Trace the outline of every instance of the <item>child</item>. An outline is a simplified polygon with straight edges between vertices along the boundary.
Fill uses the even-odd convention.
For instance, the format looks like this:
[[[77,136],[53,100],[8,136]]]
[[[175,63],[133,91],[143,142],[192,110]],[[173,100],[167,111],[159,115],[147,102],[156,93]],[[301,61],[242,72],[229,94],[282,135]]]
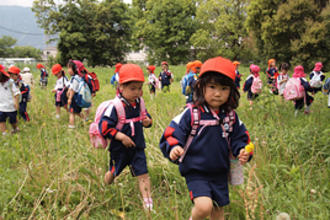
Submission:
[[[113,76],[111,78],[110,82],[116,89],[117,87],[117,85],[119,81],[119,73],[120,69],[122,66],[122,64],[121,63],[117,63],[115,66],[115,72]]]
[[[324,81],[325,77],[325,76],[322,71],[323,65],[321,62],[317,62],[316,64],[315,62],[315,66],[313,70],[310,74],[310,84],[313,89],[313,94],[315,94],[320,91],[322,90],[322,82]]]
[[[191,69],[193,65],[193,62],[188,62],[186,65],[186,72],[182,78],[181,81],[182,94],[185,95],[186,92],[185,92],[187,80],[189,76],[191,73]]]
[[[111,184],[115,178],[119,175],[126,166],[130,167],[132,175],[138,177],[139,187],[144,203],[144,208],[151,210],[152,208],[152,203],[150,185],[150,181],[147,168],[145,152],[144,153],[145,143],[143,132],[143,127],[150,127],[152,123],[149,113],[141,120],[132,121],[123,125],[122,129],[118,130],[116,129],[116,125],[118,122],[117,110],[112,103],[105,111],[99,123],[99,128],[103,136],[112,140],[109,147],[110,155],[110,168],[105,175],[104,179],[106,184]],[[144,76],[142,69],[137,64],[124,64],[119,72],[119,93],[117,98],[120,99],[125,111],[126,119],[127,120],[138,117],[141,112],[140,106]]]
[[[238,70],[239,68],[240,62],[236,61],[233,62],[233,63],[235,67],[235,84],[238,90],[240,89],[240,83],[242,75],[240,74]]]
[[[38,63],[36,67],[38,68],[36,69],[39,69],[41,73],[40,74],[40,85],[43,89],[44,88],[47,86],[48,82],[48,74],[45,68],[42,64]]]
[[[154,72],[156,68],[155,66],[151,65],[147,67],[148,74],[148,78],[149,88],[150,94],[151,94],[155,95],[156,93],[156,88],[158,88],[159,81],[158,80],[154,73]]]
[[[283,92],[285,88],[287,82],[289,78],[288,74],[289,66],[287,63],[282,63],[280,68],[281,72],[281,74],[280,72],[277,78],[277,87],[279,94],[279,95],[283,96]]]
[[[198,78],[199,72],[200,74],[200,69],[202,65],[202,62],[198,60],[197,60],[193,62],[191,66],[191,72],[188,74],[185,87],[185,94],[187,98],[186,101],[186,103],[192,103],[193,101],[193,93],[194,89],[193,89]]]
[[[19,110],[19,114],[23,119],[25,121],[30,121],[29,114],[28,116],[27,109],[27,103],[29,100],[30,90],[29,86],[23,83],[20,77],[20,72],[21,72],[19,68],[15,66],[11,66],[8,70],[10,77],[15,83],[16,87],[20,90],[21,97],[20,95]]]
[[[68,112],[67,105],[67,101],[68,103],[67,97],[67,93],[69,85],[69,81],[65,75],[61,65],[59,64],[55,64],[52,68],[52,74],[56,76],[57,78],[56,84],[52,92],[55,93],[55,97],[56,115],[56,119],[60,119],[60,115],[61,107],[64,107]]]
[[[67,68],[68,66],[68,72],[71,76],[68,92],[68,102],[70,115],[69,116],[69,123],[68,127],[72,129],[76,128],[75,127],[75,117],[76,115],[80,117],[81,118],[83,117],[81,113],[82,109],[77,103],[75,97],[74,99],[75,94],[79,91],[80,84],[83,80],[80,66],[76,66],[78,65],[82,62],[75,60],[70,60],[68,63]]]
[[[267,76],[268,80],[268,84],[270,88],[270,92],[276,95],[278,94],[276,83],[276,79],[278,75],[278,71],[276,65],[276,60],[272,58],[268,60],[268,67],[266,71]]]
[[[33,80],[33,76],[31,72],[30,73],[30,68],[28,67],[24,67],[23,72],[21,75],[22,80],[24,84],[28,85],[31,88],[32,87],[34,83]]]
[[[173,81],[173,76],[171,72],[169,71],[168,67],[168,63],[165,61],[164,60],[161,64],[162,68],[163,71],[159,74],[159,80],[161,83],[161,88],[164,92],[169,91],[170,91],[170,85]]]
[[[15,83],[11,78],[10,80],[10,75],[6,72],[4,66],[0,65],[0,116],[0,130],[3,136],[7,134],[6,129],[6,121],[9,117],[9,121],[12,126],[13,130],[12,133],[14,133],[18,132],[17,121],[17,111],[19,107],[19,100],[20,92],[18,88],[16,87]]]
[[[323,86],[323,93],[326,95],[328,95],[328,108],[330,108],[330,78],[327,78],[325,81],[325,82]]]
[[[218,57],[207,60],[202,66],[200,76],[196,84],[194,94],[194,104],[191,108],[187,108],[179,115],[175,117],[165,131],[160,141],[160,147],[165,157],[176,163],[179,158],[179,169],[182,176],[185,177],[191,199],[194,204],[192,211],[192,219],[204,219],[211,215],[211,219],[224,219],[224,213],[223,206],[229,205],[228,179],[229,168],[229,158],[230,152],[240,160],[241,164],[245,164],[250,157],[244,148],[250,141],[249,135],[244,125],[233,110],[237,108],[240,95],[234,83],[235,77],[235,68],[231,61],[221,57]],[[192,119],[195,115],[199,115],[200,119],[200,123],[209,121],[218,122],[209,126],[195,123]],[[233,116],[232,127],[222,121],[229,115]],[[190,148],[185,147],[188,135],[192,137]],[[192,136],[192,129],[196,128],[196,135]]]
[[[253,101],[258,97],[261,91],[262,84],[260,78],[259,71],[260,73],[260,67],[256,65],[252,64],[250,66],[250,74],[247,78],[244,84],[243,89],[244,92],[247,92],[247,98],[249,101],[251,107],[253,105]]]

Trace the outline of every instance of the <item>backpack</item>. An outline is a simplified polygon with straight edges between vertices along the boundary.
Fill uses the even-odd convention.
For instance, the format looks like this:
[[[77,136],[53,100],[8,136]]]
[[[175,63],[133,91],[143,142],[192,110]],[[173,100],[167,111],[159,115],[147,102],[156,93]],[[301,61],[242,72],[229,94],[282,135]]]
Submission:
[[[98,148],[106,148],[108,145],[108,140],[103,137],[99,129],[99,123],[104,113],[111,104],[114,106],[117,112],[118,117],[118,121],[116,127],[116,129],[120,131],[123,128],[124,124],[131,124],[132,134],[133,137],[135,134],[134,128],[134,124],[132,123],[136,122],[141,121],[146,118],[147,114],[144,101],[142,97],[140,99],[140,113],[139,117],[128,119],[126,119],[125,109],[121,100],[117,95],[115,99],[106,101],[101,103],[98,107],[96,111],[95,118],[93,123],[91,123],[89,130],[90,141],[93,147]]]
[[[74,98],[77,105],[82,108],[88,108],[91,106],[92,98],[91,91],[87,83],[82,79],[83,80],[79,80],[79,88],[77,92],[75,93]]]
[[[284,95],[285,100],[297,100],[305,97],[305,92],[304,88],[301,83],[300,78],[296,78],[294,77],[289,79],[283,92],[283,97]]]
[[[84,78],[84,79],[88,85],[88,86],[90,89],[91,93],[96,93],[100,88],[99,81],[97,77],[96,73],[92,72],[88,72],[90,73],[85,74],[83,78]]]
[[[261,93],[262,89],[262,82],[259,76],[258,77],[254,77],[253,75],[253,81],[251,87],[251,91],[253,94],[257,94]]]
[[[310,83],[311,87],[314,88],[320,88],[322,87],[322,83],[321,78],[322,73],[319,73],[319,74],[314,71],[313,70],[313,74],[314,74],[312,78],[309,83]]]

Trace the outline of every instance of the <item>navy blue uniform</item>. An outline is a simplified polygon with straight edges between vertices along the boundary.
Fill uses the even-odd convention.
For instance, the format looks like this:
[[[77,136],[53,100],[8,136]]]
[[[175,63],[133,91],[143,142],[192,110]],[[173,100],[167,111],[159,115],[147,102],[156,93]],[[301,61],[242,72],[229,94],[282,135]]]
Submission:
[[[164,71],[162,72],[161,72],[159,76],[159,80],[161,81],[161,86],[162,90],[165,86],[169,87],[171,83],[172,76],[170,72],[166,72]]]
[[[227,178],[230,166],[229,157],[229,146],[227,140],[223,136],[222,127],[220,125],[205,127],[200,134],[194,137],[190,146],[182,163],[178,164],[181,175],[185,177],[190,194],[191,199],[201,196],[207,196],[213,199],[219,206],[223,206],[229,204],[228,187]],[[165,131],[160,141],[160,147],[165,157],[169,158],[170,153],[173,147],[178,146],[184,147],[186,141],[192,129],[191,122],[192,118],[190,109],[186,108],[181,114],[175,117]],[[235,121],[233,125],[233,132],[229,133],[230,147],[234,156],[237,157],[241,149],[245,147],[250,140],[249,135],[244,125],[235,113]],[[200,116],[201,120],[214,120],[215,118],[206,106],[200,107]],[[221,121],[227,115],[223,112],[218,114]],[[198,133],[202,127],[198,127],[197,132]]]
[[[305,98],[300,99],[295,101],[295,109],[302,109],[304,107],[305,101],[307,106],[310,106],[314,100],[314,98],[307,93],[309,92],[313,92],[314,90],[310,85],[306,79],[302,78],[300,78],[301,82],[301,84],[304,88],[305,92]],[[305,99],[306,97],[306,100]]]
[[[132,130],[130,124],[125,124],[120,131],[131,138],[134,143],[135,143],[136,147],[129,148],[124,146],[121,141],[119,141],[114,138],[118,131],[116,127],[118,120],[117,112],[114,106],[110,105],[105,111],[100,121],[99,125],[99,129],[104,138],[110,139],[111,141],[109,149],[110,153],[110,170],[114,176],[118,176],[121,172],[126,166],[130,166],[131,171],[133,176],[139,176],[143,174],[148,173],[145,154],[144,150],[146,146],[144,137],[143,132],[143,127],[142,122],[135,122],[134,125],[135,134],[136,135],[132,136]],[[125,113],[127,119],[139,117],[140,113],[140,107],[138,99],[134,105],[128,103],[124,98],[121,98],[124,105]],[[151,117],[148,113],[148,117],[151,118]]]
[[[242,76],[237,69],[236,71],[235,69],[235,75],[236,73],[235,78],[235,85],[238,90],[240,87],[241,76]]]
[[[47,69],[41,68],[40,71],[41,72],[40,75],[40,85],[43,86],[47,86],[48,82],[48,74],[46,70]]]
[[[27,85],[21,82],[17,83],[16,82],[16,86],[20,88],[21,96],[21,102],[19,104],[19,115],[26,121],[30,121],[29,114],[28,116],[27,109],[27,103],[29,100],[30,87]]]
[[[189,76],[186,83],[186,87],[185,90],[186,94],[188,97],[186,101],[186,103],[190,103],[193,102],[193,97],[194,87],[197,81],[198,77],[196,73],[191,73],[193,74]],[[190,89],[190,93],[188,95],[187,92],[187,87],[188,85]]]
[[[243,87],[243,91],[246,92],[247,92],[247,98],[248,100],[252,100],[256,99],[259,95],[257,94],[253,94],[251,90],[252,82],[253,84],[253,79],[254,79],[252,75],[250,75],[246,80]]]

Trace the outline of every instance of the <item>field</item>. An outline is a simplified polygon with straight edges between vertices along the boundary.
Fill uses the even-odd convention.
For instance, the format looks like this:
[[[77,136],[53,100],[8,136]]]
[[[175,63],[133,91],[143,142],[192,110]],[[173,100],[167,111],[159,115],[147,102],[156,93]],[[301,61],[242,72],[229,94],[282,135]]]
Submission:
[[[163,131],[173,117],[182,111],[185,101],[180,92],[179,80],[186,69],[182,66],[174,66],[170,68],[176,77],[170,93],[159,92],[155,98],[151,99],[146,84],[144,88],[144,99],[154,122],[153,127],[145,130],[147,160],[152,183],[152,192],[154,203],[154,212],[144,212],[136,180],[126,168],[112,186],[106,186],[103,182],[103,176],[108,167],[109,155],[106,150],[94,149],[90,146],[88,133],[89,123],[77,120],[78,129],[68,130],[68,115],[63,111],[59,121],[55,117],[54,97],[50,91],[55,83],[55,77],[51,75],[48,88],[44,90],[35,85],[32,93],[33,97],[32,101],[28,106],[28,111],[32,119],[30,123],[20,123],[21,132],[12,136],[1,136],[0,157],[1,164],[0,169],[0,219],[158,219],[188,219],[192,207],[184,179],[180,176],[177,166],[164,158],[159,149],[158,144]],[[226,219],[274,219],[279,212],[287,212],[294,219],[330,219],[329,183],[330,151],[330,115],[325,94],[318,93],[312,106],[310,115],[299,114],[294,118],[293,103],[285,102],[278,96],[272,96],[265,87],[263,93],[250,111],[245,93],[241,93],[240,105],[237,111],[240,118],[246,125],[256,146],[255,158],[245,167],[245,185],[230,188],[231,204],[225,208]],[[109,81],[114,69],[96,68],[101,84],[101,88],[94,100],[92,111],[92,118],[98,104],[105,100],[113,98],[115,93]],[[243,79],[247,77],[248,69],[242,66]],[[34,69],[35,80],[39,78],[36,70]],[[158,67],[155,73],[159,73]]]

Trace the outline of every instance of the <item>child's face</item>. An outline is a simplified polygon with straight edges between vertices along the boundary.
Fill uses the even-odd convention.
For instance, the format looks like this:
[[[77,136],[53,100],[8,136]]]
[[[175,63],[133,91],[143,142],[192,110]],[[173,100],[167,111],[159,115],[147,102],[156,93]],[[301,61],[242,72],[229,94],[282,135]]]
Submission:
[[[162,70],[165,71],[169,70],[168,69],[168,66],[165,64],[162,65]]]
[[[230,87],[217,84],[213,82],[209,82],[211,83],[207,83],[206,86],[204,93],[204,98],[209,107],[214,110],[219,110],[219,107],[227,102],[228,99],[230,94]]]
[[[235,67],[236,71],[237,70],[239,69],[239,65],[238,63]]]
[[[276,66],[276,62],[272,62],[271,65],[271,67],[275,67]]]
[[[152,73],[151,70],[147,69],[149,75],[150,74]]]
[[[74,71],[73,71],[72,67],[68,67],[68,72],[72,77],[74,75]]]
[[[284,69],[282,69],[282,73],[285,74],[287,74],[288,70]]]
[[[138,98],[142,96],[142,92],[143,82],[132,82],[126,85],[120,85],[120,89],[122,96],[126,99],[131,103],[135,103],[133,102]]]
[[[54,75],[57,76],[55,77],[60,78],[61,77],[61,73],[60,72]]]
[[[18,74],[12,74],[11,72],[10,77],[10,78],[14,80],[15,81],[19,80],[18,79]]]

